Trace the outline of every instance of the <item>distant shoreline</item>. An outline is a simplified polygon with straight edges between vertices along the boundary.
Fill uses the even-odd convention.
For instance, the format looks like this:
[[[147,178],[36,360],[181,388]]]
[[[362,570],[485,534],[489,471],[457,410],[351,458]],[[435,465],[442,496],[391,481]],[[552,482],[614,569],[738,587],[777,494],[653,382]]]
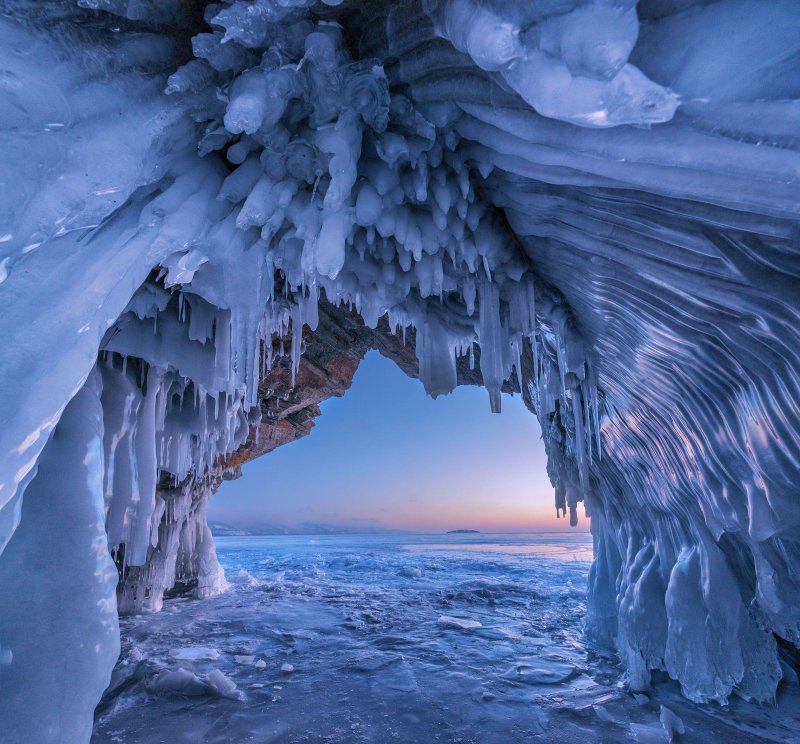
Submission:
[[[230,531],[212,531],[212,537],[217,538],[275,537],[340,537],[344,536],[359,537],[425,536],[431,536],[447,534],[476,534],[486,537],[494,535],[514,536],[535,535],[591,535],[589,529],[572,528],[560,530],[530,530],[508,531],[494,531],[484,532],[480,531],[468,532],[450,531],[444,532],[434,529],[426,531],[420,530],[403,530],[366,532],[342,531],[338,532],[330,531],[291,531],[249,532],[244,530]]]

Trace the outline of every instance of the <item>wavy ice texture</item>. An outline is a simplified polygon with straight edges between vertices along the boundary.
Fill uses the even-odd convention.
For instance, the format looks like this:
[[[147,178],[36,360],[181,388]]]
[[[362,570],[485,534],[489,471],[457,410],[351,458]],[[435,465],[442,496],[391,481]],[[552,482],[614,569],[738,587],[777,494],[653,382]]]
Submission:
[[[454,389],[457,356],[474,356],[495,411],[503,382],[513,377],[542,425],[557,510],[576,524],[581,501],[591,517],[596,556],[590,579],[589,633],[616,644],[634,690],[648,687],[651,670],[665,670],[695,701],[773,698],[781,673],[775,637],[800,645],[799,381],[800,231],[800,10],[794,0],[694,2],[452,0],[381,3],[242,0],[206,4],[138,0],[86,0],[77,4],[19,2],[0,18],[3,149],[0,252],[4,395],[0,396],[0,571],[31,541],[40,546],[53,526],[34,500],[53,493],[51,462],[63,462],[60,485],[86,508],[103,493],[106,531],[91,541],[91,558],[106,566],[110,548],[119,569],[118,603],[122,611],[156,610],[176,581],[207,597],[225,587],[203,511],[235,451],[253,438],[260,413],[258,387],[285,349],[296,373],[303,353],[302,328],[316,329],[320,298],[356,310],[368,327],[413,328],[421,382],[434,397]],[[6,703],[21,694],[45,700],[44,672],[26,677],[16,646],[21,622],[34,639],[58,624],[70,652],[90,634],[107,651],[108,625],[76,629],[62,621],[60,603],[44,602],[34,610],[3,607],[0,626],[4,719],[24,728],[48,720]],[[71,709],[50,711],[55,728],[75,715],[75,742],[83,738],[113,653],[102,651],[95,666],[76,673]],[[66,452],[58,434],[82,399],[81,414],[93,416],[85,453]],[[77,614],[106,609],[109,592],[101,571],[92,590],[71,596]],[[67,525],[76,550],[84,529]],[[90,475],[75,467],[92,453]]]

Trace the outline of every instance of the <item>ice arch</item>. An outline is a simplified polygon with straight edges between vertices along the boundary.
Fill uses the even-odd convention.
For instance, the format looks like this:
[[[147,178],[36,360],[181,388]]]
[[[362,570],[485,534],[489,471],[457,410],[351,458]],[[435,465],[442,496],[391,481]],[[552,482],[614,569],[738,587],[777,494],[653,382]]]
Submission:
[[[25,602],[4,602],[0,619],[0,713],[30,740],[80,740],[115,650],[108,546],[127,570],[119,592],[122,609],[153,607],[175,575],[196,581],[198,594],[217,591],[222,581],[200,510],[218,477],[255,443],[270,369],[285,379],[278,400],[304,376],[302,326],[323,340],[327,313],[362,330],[326,340],[330,355],[345,354],[366,335],[396,345],[413,328],[413,346],[400,347],[431,394],[447,393],[473,365],[496,408],[503,385],[518,385],[542,424],[558,509],[574,515],[583,501],[592,518],[596,555],[591,581],[590,629],[618,647],[634,687],[647,686],[650,669],[665,669],[693,700],[770,699],[781,676],[775,637],[800,644],[799,369],[800,10],[794,1],[718,0],[557,0],[526,5],[504,0],[407,0],[392,2],[82,0],[77,4],[15,0],[0,4],[0,119],[3,167],[0,177],[0,380],[0,570],[5,585],[24,571]],[[67,664],[95,649],[76,686],[86,693],[54,707],[35,669],[45,646],[22,641],[50,634]],[[57,589],[95,622],[76,628],[48,600]],[[64,557],[62,573],[35,557],[49,544]],[[105,498],[105,536],[95,519]]]

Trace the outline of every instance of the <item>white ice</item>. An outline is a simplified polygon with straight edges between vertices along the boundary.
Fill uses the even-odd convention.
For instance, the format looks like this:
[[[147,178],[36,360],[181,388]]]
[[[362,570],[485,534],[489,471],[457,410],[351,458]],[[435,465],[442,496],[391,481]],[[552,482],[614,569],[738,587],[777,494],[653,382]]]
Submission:
[[[451,616],[443,615],[438,618],[438,624],[445,628],[452,628],[464,630],[470,630],[482,627],[482,625],[479,621],[466,618],[453,617]]]

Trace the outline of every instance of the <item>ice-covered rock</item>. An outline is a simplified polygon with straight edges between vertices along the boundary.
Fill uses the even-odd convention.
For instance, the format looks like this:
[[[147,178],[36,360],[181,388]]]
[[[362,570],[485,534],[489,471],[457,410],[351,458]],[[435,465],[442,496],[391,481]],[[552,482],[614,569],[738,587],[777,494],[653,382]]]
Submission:
[[[33,598],[0,604],[1,712],[23,739],[63,727],[60,739],[86,740],[92,710],[116,650],[111,555],[119,573],[118,605],[121,611],[158,610],[167,590],[209,596],[226,588],[203,512],[208,497],[244,460],[308,430],[319,399],[346,388],[364,348],[379,347],[439,396],[466,380],[483,382],[497,411],[503,389],[518,389],[541,422],[557,511],[576,523],[581,502],[590,516],[596,551],[589,587],[587,629],[599,640],[616,644],[634,690],[646,690],[652,669],[668,672],[692,700],[771,699],[782,675],[775,641],[800,645],[800,514],[796,477],[800,453],[800,187],[800,7],[792,0],[510,2],[506,0],[296,1],[230,0],[206,5],[202,19],[195,3],[109,0],[21,2],[0,16],[0,339],[0,567],[6,596]],[[40,652],[75,660],[81,680],[57,708],[49,705],[51,684],[30,660]],[[355,344],[357,350],[319,356],[332,364],[304,371],[300,359],[317,332],[328,350]],[[83,624],[50,633],[56,601]],[[355,315],[364,321],[352,335],[339,333]]]

